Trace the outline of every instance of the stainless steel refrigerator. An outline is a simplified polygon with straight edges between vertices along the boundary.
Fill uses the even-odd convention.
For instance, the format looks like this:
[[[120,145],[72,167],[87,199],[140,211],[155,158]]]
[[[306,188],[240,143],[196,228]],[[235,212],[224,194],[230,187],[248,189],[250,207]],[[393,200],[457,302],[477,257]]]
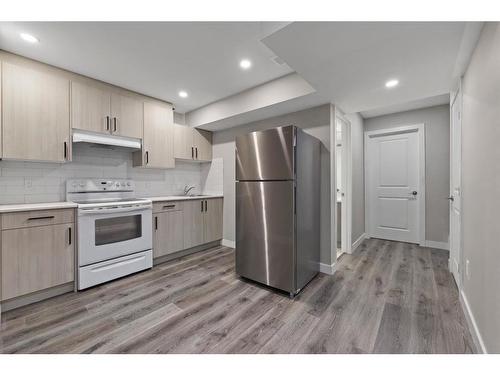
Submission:
[[[290,293],[293,297],[319,272],[320,233],[320,141],[295,126],[286,126],[252,133],[236,137],[236,273],[241,276]]]

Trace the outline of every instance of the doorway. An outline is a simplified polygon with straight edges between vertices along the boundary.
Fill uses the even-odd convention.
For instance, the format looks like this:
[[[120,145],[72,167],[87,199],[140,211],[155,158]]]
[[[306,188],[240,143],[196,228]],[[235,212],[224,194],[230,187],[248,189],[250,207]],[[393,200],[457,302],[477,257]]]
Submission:
[[[424,124],[408,126],[365,132],[365,174],[366,230],[369,237],[413,243],[425,245],[425,165]]]
[[[450,239],[449,237],[450,249],[449,268],[454,277],[457,284],[460,287],[462,281],[460,276],[461,256],[461,111],[462,101],[460,87],[456,94],[452,97],[450,109],[451,114],[450,141],[450,194],[448,199],[450,200]]]
[[[335,206],[336,240],[337,260],[342,254],[351,252],[350,229],[350,200],[351,196],[350,175],[351,162],[350,145],[350,124],[348,120],[339,114],[336,116],[335,127]]]

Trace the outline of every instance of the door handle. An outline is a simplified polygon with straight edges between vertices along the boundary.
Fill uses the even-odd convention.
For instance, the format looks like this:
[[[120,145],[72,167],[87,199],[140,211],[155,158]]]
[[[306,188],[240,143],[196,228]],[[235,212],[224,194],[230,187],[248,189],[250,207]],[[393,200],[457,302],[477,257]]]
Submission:
[[[205,212],[207,212],[207,200],[205,200]]]
[[[195,147],[195,151],[196,159],[198,159],[198,151],[197,147]]]
[[[147,150],[145,153],[146,160],[146,164],[150,163],[149,162],[149,153]]]
[[[117,119],[115,116],[113,119],[114,127],[113,133],[114,132],[118,131],[117,130]]]
[[[412,191],[410,194],[414,196],[415,196],[419,193],[416,191]]]
[[[69,236],[68,244],[71,245],[72,243],[72,229],[70,226],[68,229],[68,238]]]
[[[155,216],[155,230],[159,229],[158,228],[158,218],[159,217]]]
[[[201,212],[205,211],[203,209],[204,205],[203,204],[203,199],[201,202]]]
[[[446,198],[452,202],[454,202],[454,197],[452,196],[448,196],[450,197]]]
[[[192,159],[194,159],[194,147],[191,147],[192,153]]]
[[[108,116],[106,116],[106,130],[109,131],[110,129],[110,117]]]
[[[63,152],[64,156],[64,160],[67,160],[68,154],[67,146],[67,142],[65,140],[64,144],[64,148]]]

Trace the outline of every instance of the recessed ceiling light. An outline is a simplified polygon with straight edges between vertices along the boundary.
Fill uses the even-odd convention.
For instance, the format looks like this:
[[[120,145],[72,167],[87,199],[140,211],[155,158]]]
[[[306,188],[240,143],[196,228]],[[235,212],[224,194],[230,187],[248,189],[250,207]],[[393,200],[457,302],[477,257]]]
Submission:
[[[27,42],[32,43],[38,43],[39,41],[39,39],[32,35],[27,33],[22,33],[21,32],[20,37]]]
[[[385,83],[385,85],[387,88],[391,88],[396,86],[400,83],[399,82],[397,79],[393,79],[388,81]]]
[[[240,61],[240,67],[245,70],[249,69],[252,65],[252,63],[251,61],[247,59],[244,59]]]
[[[182,98],[186,98],[188,97],[188,93],[185,91],[179,91],[178,95]]]

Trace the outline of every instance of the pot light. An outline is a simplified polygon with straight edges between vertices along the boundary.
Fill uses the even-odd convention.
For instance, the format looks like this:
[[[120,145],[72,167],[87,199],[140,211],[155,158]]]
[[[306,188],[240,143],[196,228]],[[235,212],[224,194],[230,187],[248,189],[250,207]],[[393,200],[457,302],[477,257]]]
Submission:
[[[388,81],[385,83],[385,85],[387,88],[391,88],[396,86],[400,83],[399,82],[397,79],[393,79]]]
[[[20,36],[24,41],[31,43],[38,43],[39,41],[39,39],[32,35],[27,33],[21,33]]]
[[[186,98],[188,97],[188,93],[185,91],[179,91],[178,95],[182,98]]]
[[[245,70],[249,69],[252,65],[252,63],[251,61],[247,59],[244,59],[240,61],[240,67]]]

